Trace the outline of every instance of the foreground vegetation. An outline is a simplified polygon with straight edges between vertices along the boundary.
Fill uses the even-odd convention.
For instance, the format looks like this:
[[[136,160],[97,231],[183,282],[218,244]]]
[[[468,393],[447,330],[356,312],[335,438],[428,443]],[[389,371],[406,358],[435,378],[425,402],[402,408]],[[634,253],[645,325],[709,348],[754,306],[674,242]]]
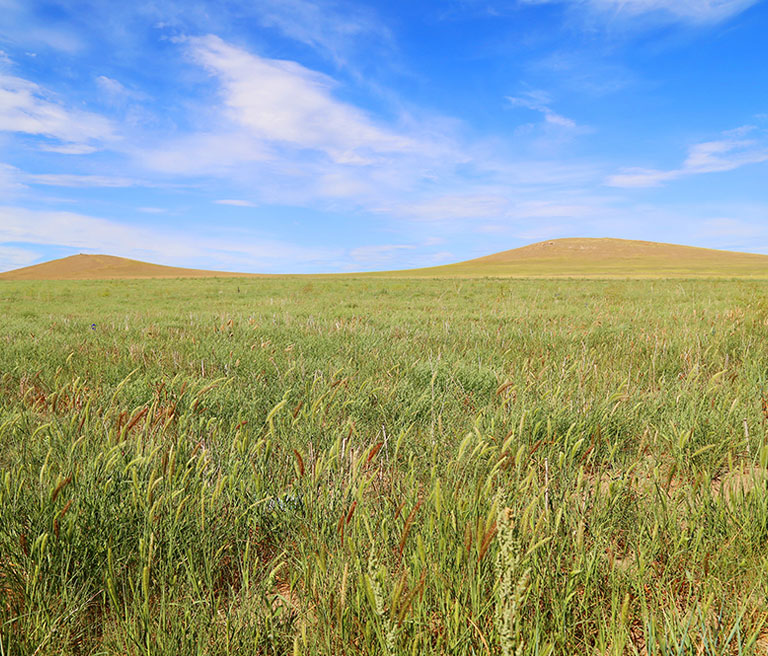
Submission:
[[[220,280],[0,283],[0,655],[37,654],[765,654],[768,632],[768,513],[766,421],[768,410],[768,283],[713,281],[531,281],[225,279]]]

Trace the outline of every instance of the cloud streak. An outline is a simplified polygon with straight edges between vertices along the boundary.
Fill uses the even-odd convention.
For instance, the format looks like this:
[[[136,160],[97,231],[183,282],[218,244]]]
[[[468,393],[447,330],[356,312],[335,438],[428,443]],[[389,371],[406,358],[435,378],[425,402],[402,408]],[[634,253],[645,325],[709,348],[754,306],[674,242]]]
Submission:
[[[23,178],[27,183],[48,186],[79,188],[121,188],[137,186],[154,186],[153,184],[130,178],[110,176],[98,175],[56,174],[26,174]]]
[[[546,123],[563,128],[574,129],[578,127],[575,121],[553,111],[550,106],[552,101],[549,95],[542,91],[529,91],[518,97],[508,96],[506,98],[509,103],[516,107],[521,107],[542,113]]]
[[[287,37],[328,55],[337,64],[348,66],[350,62],[350,53],[362,40],[369,49],[372,41],[389,45],[392,39],[391,35],[381,22],[363,13],[358,5],[349,6],[343,13],[323,2],[312,2],[305,0],[259,0],[255,3],[257,19],[265,26],[277,29]]]
[[[520,0],[525,4],[561,4],[568,5],[577,10],[606,15],[612,19],[621,18],[629,19],[644,15],[656,15],[667,19],[700,24],[720,22],[738,14],[756,4],[760,0]]]
[[[768,161],[768,145],[765,140],[753,139],[741,139],[729,137],[724,139],[705,142],[690,146],[687,158],[679,168],[668,170],[629,168],[609,177],[606,181],[607,186],[628,188],[660,186],[664,183],[688,176],[706,173],[726,172],[751,164],[757,164]],[[729,132],[728,134],[743,134],[752,130],[748,128]]]
[[[0,74],[0,131],[29,134],[51,139],[55,143],[41,144],[42,149],[65,154],[84,154],[95,151],[104,142],[115,138],[114,128],[109,120],[97,114],[77,109],[69,109],[52,99],[52,94],[37,84],[18,77]]]
[[[239,199],[222,199],[213,201],[215,204],[231,206],[240,207],[256,207],[257,205],[250,201]]]

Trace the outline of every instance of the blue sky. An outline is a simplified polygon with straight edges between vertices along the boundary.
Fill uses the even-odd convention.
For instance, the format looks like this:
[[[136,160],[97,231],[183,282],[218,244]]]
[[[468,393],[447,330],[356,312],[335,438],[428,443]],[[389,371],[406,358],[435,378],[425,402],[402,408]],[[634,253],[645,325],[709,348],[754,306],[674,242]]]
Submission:
[[[106,253],[168,264],[254,272],[313,272],[405,268],[458,261],[555,237],[622,237],[768,253],[768,1],[762,0],[449,0],[362,2],[299,0],[136,0],[131,2],[0,0],[0,271],[81,252]]]

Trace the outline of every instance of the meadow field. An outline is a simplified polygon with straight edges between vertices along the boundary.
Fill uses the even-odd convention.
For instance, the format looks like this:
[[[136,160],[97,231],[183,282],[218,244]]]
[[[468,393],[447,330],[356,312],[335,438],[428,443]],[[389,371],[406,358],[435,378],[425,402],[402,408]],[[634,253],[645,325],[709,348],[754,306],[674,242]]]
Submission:
[[[715,280],[570,280],[285,278],[0,283],[0,655],[338,655],[765,654],[768,647],[768,282]]]

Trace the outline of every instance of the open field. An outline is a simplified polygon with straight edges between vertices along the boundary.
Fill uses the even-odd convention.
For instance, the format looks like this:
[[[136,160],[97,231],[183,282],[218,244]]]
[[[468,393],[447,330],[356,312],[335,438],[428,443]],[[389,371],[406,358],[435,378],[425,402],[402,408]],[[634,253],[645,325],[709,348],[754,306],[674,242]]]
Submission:
[[[721,279],[768,279],[768,255],[735,252],[636,240],[580,238],[567,238],[542,242],[455,264],[415,269],[344,274],[312,274],[301,276],[309,278],[482,278],[492,277],[537,278],[639,279],[694,278]],[[82,254],[2,273],[0,280],[96,280],[119,279],[239,277],[264,277],[259,274],[243,274],[171,267],[106,255],[86,255]]]
[[[346,654],[595,654],[757,654],[768,646],[768,443],[768,283],[757,281],[673,280],[644,281],[420,280],[250,278],[158,281],[0,282],[0,653],[9,656],[36,654]]]

